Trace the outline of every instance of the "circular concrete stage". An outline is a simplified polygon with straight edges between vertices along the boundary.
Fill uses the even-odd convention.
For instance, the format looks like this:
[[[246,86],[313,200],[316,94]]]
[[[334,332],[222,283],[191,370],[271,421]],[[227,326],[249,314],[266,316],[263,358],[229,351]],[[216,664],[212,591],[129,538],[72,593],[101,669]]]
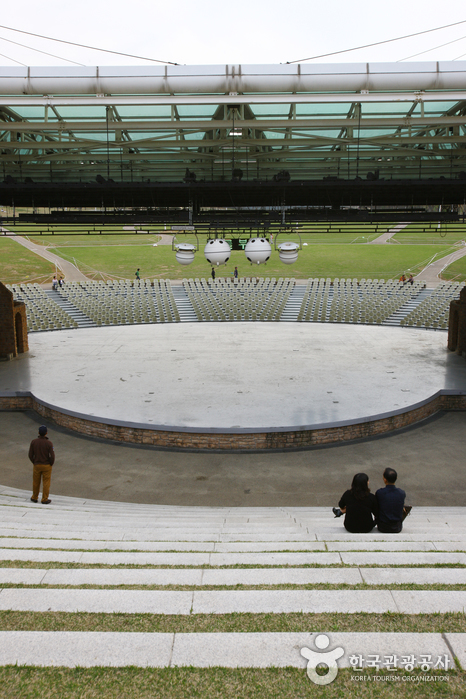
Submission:
[[[29,335],[30,353],[0,366],[0,390],[3,395],[30,392],[36,401],[33,407],[45,416],[81,432],[110,438],[173,447],[235,449],[290,448],[367,436],[399,427],[427,416],[424,408],[440,391],[457,394],[466,390],[466,361],[446,349],[446,332],[383,327],[334,324],[258,323],[187,323],[108,327]],[[409,421],[399,419],[409,413],[414,413]],[[314,433],[314,438],[302,438],[303,433]]]

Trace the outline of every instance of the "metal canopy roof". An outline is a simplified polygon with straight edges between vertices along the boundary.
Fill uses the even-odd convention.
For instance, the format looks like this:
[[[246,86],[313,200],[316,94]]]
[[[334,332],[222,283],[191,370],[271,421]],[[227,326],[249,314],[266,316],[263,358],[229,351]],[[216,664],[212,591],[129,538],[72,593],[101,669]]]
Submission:
[[[112,180],[116,183],[219,182],[335,180],[422,180],[430,178],[463,179],[466,168],[466,62],[438,63],[326,64],[197,66],[74,68],[0,68],[0,154],[3,180],[9,183],[92,183]]]

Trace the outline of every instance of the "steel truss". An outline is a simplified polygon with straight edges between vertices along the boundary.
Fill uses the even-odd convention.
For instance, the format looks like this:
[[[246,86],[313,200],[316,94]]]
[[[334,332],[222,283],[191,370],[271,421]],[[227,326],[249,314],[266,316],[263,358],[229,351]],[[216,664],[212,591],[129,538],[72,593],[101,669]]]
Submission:
[[[389,180],[440,178],[459,179],[466,170],[466,62],[442,64],[419,64],[251,66],[84,69],[2,69],[0,76],[0,176],[9,183],[80,183],[112,180],[116,183],[264,181],[275,179],[306,180],[340,179]]]

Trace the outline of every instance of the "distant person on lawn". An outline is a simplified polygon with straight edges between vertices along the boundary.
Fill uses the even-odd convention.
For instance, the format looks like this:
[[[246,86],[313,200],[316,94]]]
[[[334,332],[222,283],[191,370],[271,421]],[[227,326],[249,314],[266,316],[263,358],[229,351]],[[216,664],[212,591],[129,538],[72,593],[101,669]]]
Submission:
[[[38,500],[41,481],[42,478],[42,504],[50,504],[49,494],[52,468],[55,460],[54,448],[52,443],[47,436],[47,427],[43,425],[39,427],[39,436],[31,441],[28,457],[33,464],[33,494],[30,500],[37,504]]]

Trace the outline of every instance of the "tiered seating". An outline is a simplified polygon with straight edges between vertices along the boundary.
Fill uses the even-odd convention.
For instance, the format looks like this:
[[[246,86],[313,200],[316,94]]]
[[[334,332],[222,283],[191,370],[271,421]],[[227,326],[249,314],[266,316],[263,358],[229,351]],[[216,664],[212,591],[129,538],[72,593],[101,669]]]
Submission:
[[[183,279],[183,285],[199,321],[279,321],[296,281],[288,278],[282,279],[269,278],[261,279],[252,278],[238,279],[228,279],[218,278],[215,280],[197,279]]]
[[[316,632],[325,633],[346,651],[338,667],[370,667],[369,658],[397,655],[397,670],[408,677],[424,663],[426,675],[436,666],[445,675],[456,669],[452,653],[464,664],[464,633],[449,633],[465,607],[466,517],[464,507],[415,508],[400,535],[349,534],[327,507],[178,507],[117,503],[53,496],[49,507],[30,503],[30,492],[3,487],[0,497],[0,527],[2,535],[0,578],[0,609],[15,612],[10,623],[29,630],[2,632],[0,665],[91,667],[96,666],[174,667],[184,665],[203,667],[296,667],[305,672],[306,662],[299,651],[304,647],[313,648]],[[163,616],[190,619],[190,631],[154,632]],[[351,632],[347,617],[367,613],[366,632]],[[430,633],[415,634],[418,615],[430,614],[434,627]],[[33,612],[41,612],[41,629],[48,618],[50,631],[31,630]],[[63,633],[61,624],[70,622],[76,613],[80,630]],[[144,614],[146,633],[134,633],[131,624]],[[331,628],[321,627],[316,614],[333,614]],[[405,667],[403,657],[414,655],[414,665]],[[216,616],[229,621],[219,628]],[[257,619],[252,633],[244,629]],[[303,633],[301,621],[302,616],[308,625]],[[340,617],[346,633],[341,636]]]
[[[409,284],[403,285],[394,280],[364,279],[333,279],[309,279],[298,316],[298,321],[380,324],[397,311],[406,303],[415,298],[424,286],[423,282],[416,281],[413,285]]]
[[[44,290],[36,283],[23,283],[12,285],[6,285],[13,293],[14,299],[25,303],[27,316],[28,332],[63,329],[77,327],[76,321],[53,301],[48,298]]]
[[[115,325],[145,323],[172,322],[180,320],[169,281],[161,280],[142,280],[138,281],[122,280],[111,280],[107,282],[100,281],[70,282],[63,288],[58,290],[59,295],[70,301],[81,311],[98,325]]]
[[[458,298],[462,287],[465,286],[465,282],[442,282],[432,293],[428,298],[423,301],[401,321],[402,325],[430,328],[448,329],[450,302],[456,298]]]
[[[464,283],[443,282],[423,301],[420,293],[425,287],[425,282],[417,281],[412,284],[401,284],[395,280],[310,278],[307,283],[297,318],[301,322],[381,324],[386,323],[420,327],[447,329],[450,301],[458,296]],[[170,282],[166,280],[110,280],[106,282],[90,281],[70,282],[53,294],[55,299],[69,302],[96,325],[124,325],[147,323],[180,322],[180,316]],[[215,279],[183,279],[184,303],[189,301],[198,321],[277,321],[281,319],[296,283],[294,278],[245,278],[241,279],[219,278]],[[8,286],[16,299],[25,301],[28,308],[28,330],[33,331],[77,327],[77,321],[49,297],[37,283]]]

